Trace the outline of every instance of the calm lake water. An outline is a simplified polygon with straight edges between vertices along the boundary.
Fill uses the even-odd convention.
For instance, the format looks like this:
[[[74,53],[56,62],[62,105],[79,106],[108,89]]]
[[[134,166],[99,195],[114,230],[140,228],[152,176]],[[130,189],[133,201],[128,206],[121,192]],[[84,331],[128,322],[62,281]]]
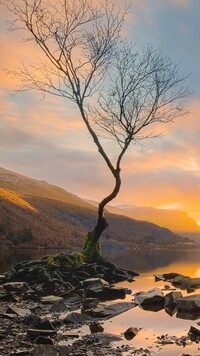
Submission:
[[[135,338],[127,342],[137,348],[147,348],[152,351],[152,355],[163,356],[197,355],[200,355],[200,344],[192,343],[184,348],[175,344],[165,345],[164,346],[157,343],[158,341],[157,337],[168,334],[170,336],[186,336],[191,326],[200,328],[197,324],[200,320],[200,318],[195,320],[187,320],[176,317],[176,314],[171,317],[163,310],[156,312],[152,312],[146,311],[138,307],[136,307],[131,310],[114,318],[104,322],[103,326],[105,331],[119,335],[124,333],[125,330],[130,327],[136,327],[142,329]],[[153,275],[171,272],[175,272],[194,277],[200,277],[200,250],[186,251],[164,250],[159,249],[155,250],[132,250],[120,252],[113,251],[105,252],[104,255],[121,267],[133,270],[140,273],[140,276],[135,278],[135,282],[130,283],[126,282],[120,283],[119,286],[127,287],[131,289],[132,293],[157,287],[162,288],[168,283],[160,281],[155,283]],[[0,255],[0,273],[4,272],[17,262],[29,259],[37,259],[50,253],[58,253],[58,251],[38,250],[25,250],[20,252],[8,251],[3,251]],[[79,329],[82,334],[89,332],[88,328]],[[126,301],[130,301],[134,298],[129,294]],[[196,294],[200,293],[197,289]]]

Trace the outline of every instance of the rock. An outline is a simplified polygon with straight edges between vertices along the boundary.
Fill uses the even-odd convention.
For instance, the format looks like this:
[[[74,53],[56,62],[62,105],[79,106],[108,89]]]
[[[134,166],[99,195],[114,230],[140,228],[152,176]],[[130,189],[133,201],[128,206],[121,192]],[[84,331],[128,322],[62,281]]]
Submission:
[[[182,310],[178,310],[176,314],[176,318],[187,320],[196,320],[200,318],[200,311],[193,311],[191,312]]]
[[[38,336],[35,341],[35,344],[42,344],[53,345],[53,342],[51,338],[42,336]]]
[[[28,349],[20,349],[22,350],[18,350],[10,353],[10,356],[12,355],[15,356],[29,356],[30,354],[30,350]]]
[[[41,319],[37,321],[35,325],[36,330],[37,329],[44,330],[54,330],[55,332],[55,329],[52,324],[48,319]]]
[[[102,279],[98,278],[90,278],[81,282],[80,284],[85,290],[98,292],[103,290],[104,288],[109,286],[109,283]]]
[[[85,295],[87,299],[88,298],[95,298],[101,300],[110,300],[121,299],[125,299],[126,295],[126,289],[122,288],[118,288],[104,287],[103,289],[99,291],[87,290]]]
[[[188,296],[180,298],[177,301],[177,309],[182,311],[189,312],[200,312],[200,294],[198,294],[196,295]]]
[[[173,292],[171,292],[165,295],[164,307],[175,306],[178,299],[181,298],[182,298],[182,293],[177,291]]]
[[[17,318],[17,314],[14,314],[4,313],[0,316],[3,318],[5,318],[11,320]]]
[[[108,333],[97,333],[95,334],[91,334],[88,339],[92,340],[93,339],[97,339],[99,343],[103,344],[101,345],[106,345],[110,343],[115,341],[119,341],[122,340],[122,337],[114,334]]]
[[[182,275],[178,273],[168,273],[161,275],[163,279],[164,280],[171,281],[178,277],[178,278],[181,277],[187,278],[187,276]]]
[[[36,338],[38,336],[52,336],[56,334],[56,331],[51,329],[50,330],[38,329],[28,329],[27,331],[27,335],[33,338]]]
[[[59,351],[57,351],[55,347],[50,345],[37,345],[31,353],[31,356],[58,356],[60,355]],[[67,356],[67,353],[66,354]]]
[[[25,317],[24,316],[23,323],[28,326],[31,326],[29,325],[34,326],[40,321],[41,321],[41,318],[38,316],[34,314],[31,314],[29,315]]]
[[[169,281],[174,285],[172,286],[178,287],[182,289],[187,289],[189,292],[194,290],[200,288],[200,278],[191,278],[191,277],[176,273],[169,273],[167,274],[159,275],[155,275],[155,281],[163,280],[165,281]]]
[[[95,321],[93,322],[89,325],[89,326],[91,333],[103,332],[104,330],[104,329],[100,323]]]
[[[172,280],[172,282],[173,286],[178,287],[181,289],[185,290],[185,289],[189,291],[193,291],[198,288],[200,287],[200,278],[192,278],[185,276],[180,275],[176,277]]]
[[[5,288],[6,292],[21,292],[21,293],[25,292],[30,289],[29,288],[28,284],[25,282],[10,282],[6,283],[2,286]]]
[[[0,274],[0,282],[3,282],[5,279],[5,275],[4,274]]]
[[[141,329],[139,328],[135,328],[131,327],[127,329],[124,333],[124,337],[128,340],[130,340],[134,338],[138,333]]]
[[[7,308],[6,313],[7,314],[15,314],[20,317],[24,317],[32,314],[32,312],[28,309],[17,308],[17,307],[11,305]]]
[[[154,311],[158,311],[164,308],[164,300],[165,300],[163,292],[158,288],[155,288],[148,291],[141,291],[135,294],[135,296],[133,300],[136,304],[138,304],[145,310]]]
[[[194,328],[196,327],[191,326],[189,331],[188,334],[190,335],[194,335],[196,337],[200,338],[200,329]]]
[[[174,306],[172,305],[168,305],[170,306],[165,306],[165,311],[168,315],[173,316],[177,311],[176,305]]]
[[[178,299],[182,297],[182,293],[177,291],[175,292],[171,292],[165,295],[165,300],[164,305],[165,311],[168,315],[173,316],[177,311],[176,303]]]
[[[45,296],[41,298],[41,302],[44,303],[48,303],[52,304],[50,303],[55,303],[63,300],[63,297],[61,297],[53,295],[47,295],[49,296]]]
[[[51,308],[50,311],[55,312],[62,313],[60,312],[65,312],[69,310],[72,310],[77,309],[80,307],[81,303],[81,298],[78,294],[74,293],[69,293],[68,297],[67,297],[64,299],[55,303]]]
[[[71,313],[66,317],[62,320],[65,324],[84,324],[91,321],[94,321],[94,317],[93,319],[91,316],[84,314],[72,312],[73,313]]]
[[[109,305],[100,304],[95,308],[87,312],[90,315],[96,318],[107,319],[111,318],[124,312],[136,306],[136,304],[132,302],[128,302],[120,303],[121,302]]]

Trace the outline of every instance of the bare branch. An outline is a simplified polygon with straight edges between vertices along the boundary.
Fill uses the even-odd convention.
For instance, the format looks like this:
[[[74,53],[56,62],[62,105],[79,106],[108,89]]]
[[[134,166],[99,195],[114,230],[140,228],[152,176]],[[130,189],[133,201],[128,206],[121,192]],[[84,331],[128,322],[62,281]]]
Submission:
[[[10,73],[22,81],[17,91],[29,90],[40,91],[43,96],[47,93],[65,98],[76,104],[82,118],[99,152],[115,179],[115,184],[112,192],[99,203],[99,219],[102,219],[105,205],[117,196],[121,186],[120,169],[121,162],[131,142],[136,143],[159,135],[147,130],[157,124],[166,124],[187,113],[182,102],[189,95],[189,91],[184,85],[186,78],[179,73],[179,65],[173,63],[169,58],[164,56],[149,44],[139,52],[122,37],[121,31],[125,18],[131,7],[131,1],[101,0],[94,2],[90,0],[58,0],[54,2],[50,0],[7,0],[6,5],[15,17],[11,23],[10,30],[22,30],[29,34],[26,40],[34,41],[40,49],[43,56],[39,63],[27,67],[24,63],[20,68],[14,69]],[[111,139],[116,143],[119,153],[113,161],[103,146],[101,136]]]

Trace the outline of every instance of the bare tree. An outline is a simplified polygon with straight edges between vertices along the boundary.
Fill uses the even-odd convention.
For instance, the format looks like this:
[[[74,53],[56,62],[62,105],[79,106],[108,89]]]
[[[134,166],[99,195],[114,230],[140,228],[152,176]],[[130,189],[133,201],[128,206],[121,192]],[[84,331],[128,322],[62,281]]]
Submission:
[[[19,90],[34,90],[62,97],[75,103],[86,126],[99,152],[114,178],[114,186],[112,191],[99,203],[97,223],[93,230],[88,233],[83,248],[83,255],[86,260],[94,261],[99,255],[99,240],[103,232],[108,226],[104,213],[105,206],[116,197],[120,190],[121,182],[120,172],[122,159],[132,141],[135,143],[154,136],[149,129],[153,124],[169,123],[186,113],[182,101],[189,94],[188,90],[184,85],[185,77],[179,74],[179,66],[148,45],[139,52],[124,38],[121,30],[132,3],[124,1],[119,3],[115,0],[101,0],[97,1],[85,0],[59,0],[55,2],[39,0],[7,0],[7,6],[14,16],[14,20],[11,23],[11,30],[22,29],[27,31],[29,35],[28,40],[33,40],[40,48],[44,55],[41,60],[40,65],[26,67],[25,65],[11,73],[21,79]],[[106,136],[118,144],[118,153],[114,162],[110,157],[104,146],[102,138]]]

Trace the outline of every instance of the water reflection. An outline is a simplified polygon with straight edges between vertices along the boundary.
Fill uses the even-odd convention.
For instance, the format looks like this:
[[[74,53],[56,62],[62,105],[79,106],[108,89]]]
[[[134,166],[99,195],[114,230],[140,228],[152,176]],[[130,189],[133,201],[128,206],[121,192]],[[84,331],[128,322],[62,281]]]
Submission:
[[[138,306],[110,320],[105,321],[103,325],[105,332],[109,332],[118,335],[124,335],[125,330],[131,327],[142,329],[131,341],[125,340],[137,348],[147,348],[152,351],[154,355],[159,356],[170,356],[168,355],[178,356],[182,354],[199,354],[199,344],[192,343],[183,349],[183,346],[179,346],[175,343],[172,345],[163,345],[158,343],[160,336],[164,334],[175,337],[187,336],[189,330],[191,326],[197,326],[197,318],[199,321],[200,315],[195,315],[195,318],[190,315],[182,315],[174,310],[168,312],[164,309],[155,311],[145,311]],[[123,268],[133,270],[140,273],[135,282],[131,283],[127,282],[122,282],[117,286],[131,288],[133,294],[142,290],[148,290],[156,287],[164,289],[168,282],[162,280],[155,283],[153,275],[174,272],[187,275],[193,277],[200,277],[200,254],[198,250],[190,250],[178,251],[174,250],[150,249],[152,250],[104,251],[104,255],[115,263]],[[6,271],[17,262],[29,259],[38,259],[47,254],[62,252],[57,250],[21,250],[19,251],[6,251],[0,252],[0,273]],[[126,301],[133,301],[133,295],[128,295]],[[186,295],[187,291],[182,291],[183,295]]]
[[[61,250],[49,249],[23,249],[21,250],[8,250],[0,251],[0,273],[6,272],[7,271],[18,262],[29,260],[36,260],[41,258],[46,255],[57,253],[61,252]],[[65,253],[70,253],[71,251],[66,249]]]
[[[175,270],[175,272],[181,273],[185,273],[188,275],[193,275],[200,278],[200,250],[186,250],[180,251],[176,250],[156,249],[142,249],[122,251],[108,249],[110,250],[103,250],[104,256],[111,260],[120,267],[127,269],[133,270],[140,273],[149,272],[157,270],[160,268],[166,268],[175,264],[184,269],[182,272]],[[63,250],[48,249],[50,250],[28,249],[30,250],[8,250],[0,251],[0,273],[3,273],[18,262],[31,259],[38,259],[46,255],[58,253]],[[65,252],[70,253],[70,250],[65,250]],[[194,272],[194,264],[196,269]]]
[[[190,269],[189,266],[192,263],[197,265],[196,276],[199,272],[200,275],[200,250],[178,250],[156,249],[142,249],[138,250],[116,251],[104,251],[104,255],[109,258],[120,267],[136,271],[140,273],[145,272],[155,271],[161,267],[167,267],[174,264],[184,264],[186,268]]]

